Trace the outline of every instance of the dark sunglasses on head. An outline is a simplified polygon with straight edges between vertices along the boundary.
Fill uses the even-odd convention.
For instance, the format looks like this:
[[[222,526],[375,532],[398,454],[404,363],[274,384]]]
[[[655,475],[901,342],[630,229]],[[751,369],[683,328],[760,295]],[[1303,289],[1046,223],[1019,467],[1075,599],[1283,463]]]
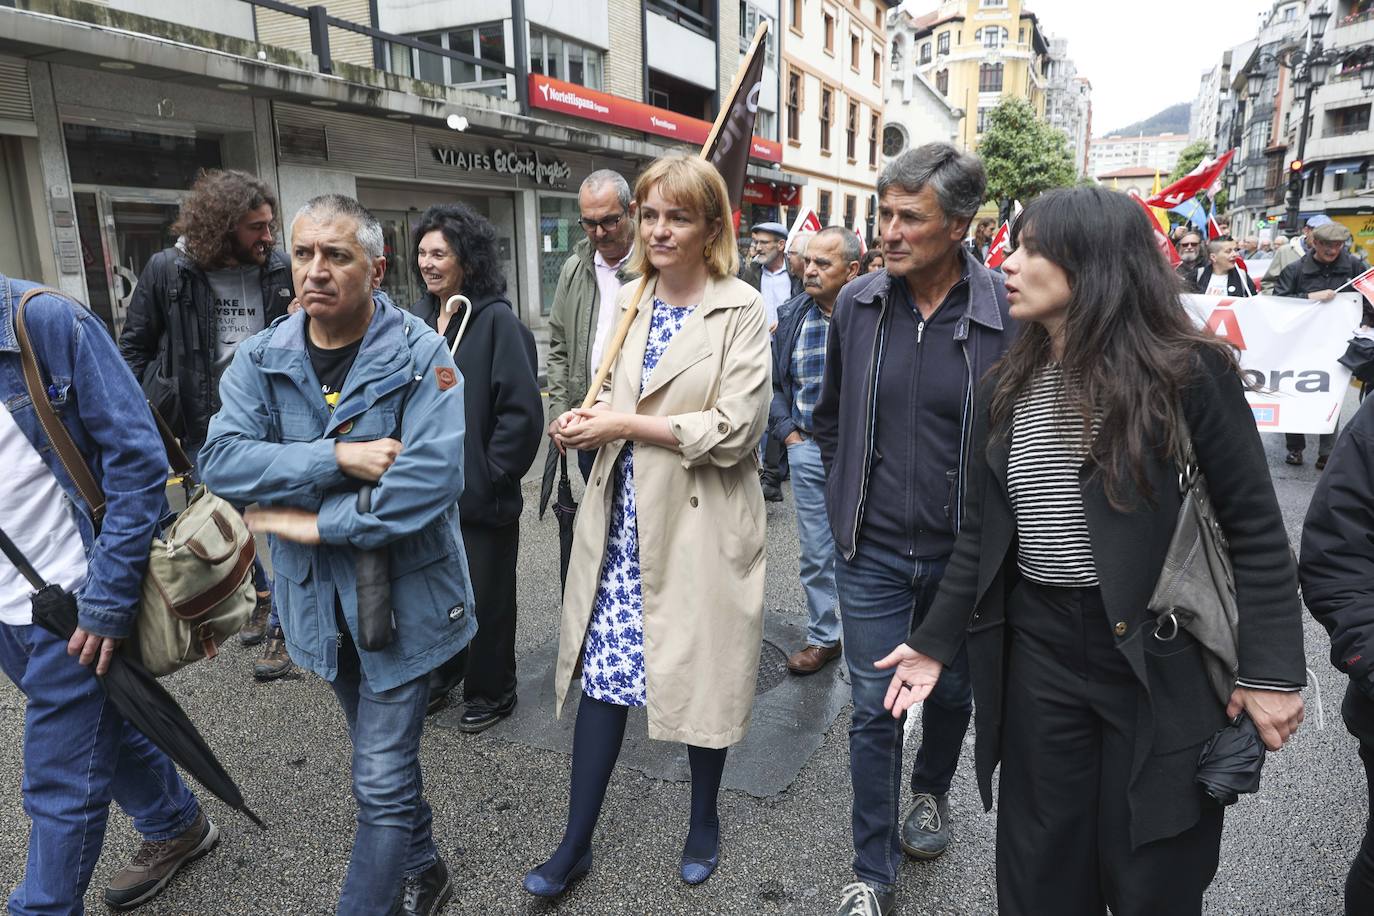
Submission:
[[[624,217],[623,213],[602,218],[601,220],[592,220],[584,218],[580,218],[578,222],[586,232],[592,232],[599,228],[604,232],[612,232]]]

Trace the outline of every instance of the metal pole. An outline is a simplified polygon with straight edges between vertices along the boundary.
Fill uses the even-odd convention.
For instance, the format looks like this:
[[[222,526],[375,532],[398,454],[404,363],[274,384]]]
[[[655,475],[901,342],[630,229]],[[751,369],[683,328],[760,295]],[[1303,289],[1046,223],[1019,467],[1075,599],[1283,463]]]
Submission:
[[[332,59],[329,45],[328,22],[328,9],[322,5],[312,5],[307,10],[312,52],[316,55],[320,72],[324,74],[332,74]]]
[[[511,12],[512,18],[514,63],[516,99],[522,114],[528,115],[530,111],[529,98],[529,59],[527,35],[527,26],[524,0],[511,0]]]
[[[1300,216],[1300,205],[1303,181],[1301,169],[1297,174],[1290,178],[1290,184],[1285,222],[1290,233],[1298,231]],[[1305,166],[1305,147],[1308,137],[1308,126],[1311,98],[1317,86],[1309,82],[1304,98],[1303,113],[1300,128],[1296,159]]]

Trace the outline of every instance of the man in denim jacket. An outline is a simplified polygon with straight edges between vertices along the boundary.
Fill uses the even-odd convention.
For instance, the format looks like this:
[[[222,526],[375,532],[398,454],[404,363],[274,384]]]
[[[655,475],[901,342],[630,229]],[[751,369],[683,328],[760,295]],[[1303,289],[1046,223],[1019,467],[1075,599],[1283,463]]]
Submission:
[[[104,494],[107,506],[100,526],[49,443],[24,381],[15,322],[19,301],[36,284],[0,277],[0,463],[7,482],[0,504],[0,526],[43,577],[76,595],[79,627],[68,642],[32,623],[29,583],[0,555],[0,666],[25,695],[23,806],[32,821],[25,877],[9,898],[10,914],[78,913],[103,842],[111,799],[128,813],[145,839],[133,861],[115,874],[104,894],[112,907],[133,907],[157,895],[181,866],[212,848],[219,836],[168,758],[115,712],[89,666],[103,674],[120,642],[131,634],[152,538],[165,508],[166,455],[142,392],[100,320],[75,302],[46,292],[29,300],[24,322],[47,397]]]
[[[338,909],[339,914],[436,914],[451,895],[449,876],[431,837],[431,812],[422,795],[419,747],[431,670],[463,649],[477,628],[469,579],[456,505],[462,490],[464,415],[461,381],[442,338],[378,291],[386,266],[380,225],[352,198],[325,194],[306,203],[293,222],[289,249],[296,292],[303,308],[243,343],[220,383],[221,410],[212,420],[201,456],[203,477],[212,491],[235,503],[260,505],[247,514],[253,530],[269,534],[282,625],[292,660],[330,681],[345,714],[353,744],[353,791],[359,805],[357,831]],[[355,562],[358,552],[380,550],[389,555],[393,634],[389,643],[374,652],[358,647],[359,611]],[[370,506],[363,507],[357,491],[372,485]]]

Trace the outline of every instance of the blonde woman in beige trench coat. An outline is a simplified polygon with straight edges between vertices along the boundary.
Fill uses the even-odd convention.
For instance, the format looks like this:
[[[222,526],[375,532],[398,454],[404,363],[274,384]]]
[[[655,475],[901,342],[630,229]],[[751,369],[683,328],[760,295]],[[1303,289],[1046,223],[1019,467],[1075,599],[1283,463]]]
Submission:
[[[655,161],[635,183],[639,240],[631,269],[648,278],[643,297],[635,301],[636,284],[621,291],[619,306],[637,311],[615,366],[594,407],[562,414],[553,433],[560,447],[600,449],[580,508],[563,602],[555,701],[560,714],[580,657],[582,695],[576,721],[567,831],[552,858],[526,875],[524,888],[537,896],[558,897],[592,866],[591,839],[631,706],[646,706],[650,738],[686,743],[692,776],[691,818],[679,874],[693,885],[708,879],[720,859],[716,802],[727,749],[745,736],[752,707],[762,628],[765,514],[755,449],[764,429],[771,389],[768,331],[760,294],[735,277],[737,259],[726,188],[716,169],[699,159],[676,156]]]

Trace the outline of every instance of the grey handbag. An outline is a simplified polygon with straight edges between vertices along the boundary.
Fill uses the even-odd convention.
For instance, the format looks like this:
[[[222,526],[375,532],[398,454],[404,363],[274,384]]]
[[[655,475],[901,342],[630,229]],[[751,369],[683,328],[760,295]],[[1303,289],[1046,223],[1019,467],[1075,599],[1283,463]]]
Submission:
[[[1201,644],[1209,682],[1221,703],[1227,704],[1234,689],[1238,670],[1238,618],[1235,581],[1228,545],[1208,496],[1206,481],[1198,465],[1192,441],[1180,408],[1178,430],[1181,456],[1177,459],[1182,500],[1173,536],[1155,589],[1146,608],[1156,616],[1155,638],[1168,642],[1185,630]]]

